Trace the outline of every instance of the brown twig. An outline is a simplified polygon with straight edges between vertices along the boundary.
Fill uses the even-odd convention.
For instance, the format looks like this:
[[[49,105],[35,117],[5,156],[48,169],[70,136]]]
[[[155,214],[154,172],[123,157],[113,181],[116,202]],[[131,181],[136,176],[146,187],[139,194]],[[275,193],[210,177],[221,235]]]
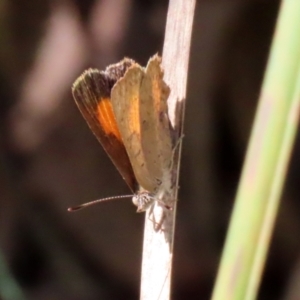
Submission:
[[[171,93],[168,101],[169,113],[169,117],[176,134],[178,140],[182,137],[183,130],[184,110],[185,104],[187,79],[191,37],[195,6],[196,0],[170,0],[168,11],[162,62],[164,71],[164,79],[171,89]],[[176,200],[173,209],[165,212],[163,231],[156,232],[153,227],[153,222],[147,213],[145,221],[143,256],[142,268],[141,291],[140,299],[170,299],[171,291],[171,282],[173,250],[173,240],[175,229]],[[174,156],[173,172],[176,178],[172,195],[173,199],[177,199],[180,162],[181,143],[179,143]]]

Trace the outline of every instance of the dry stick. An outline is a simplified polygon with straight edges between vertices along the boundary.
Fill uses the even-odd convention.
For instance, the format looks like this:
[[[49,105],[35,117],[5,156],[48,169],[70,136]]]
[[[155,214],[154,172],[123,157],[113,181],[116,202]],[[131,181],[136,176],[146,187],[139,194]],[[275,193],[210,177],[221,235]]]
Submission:
[[[177,131],[176,133],[178,138],[182,137],[183,122],[189,57],[192,28],[196,0],[170,0],[168,11],[163,54],[163,59],[164,79],[171,89],[171,93],[168,102],[170,119],[173,126]],[[141,294],[140,299],[163,300],[170,299],[171,292],[170,288],[171,284],[171,276],[173,252],[173,243],[175,226],[176,204],[175,202],[173,210],[164,210],[165,217],[164,222],[163,231],[155,232],[153,225],[153,221],[147,212],[145,222],[143,254],[141,288]],[[172,194],[173,199],[177,199],[177,190],[179,175],[181,143],[176,149],[172,173],[176,174],[176,184]]]

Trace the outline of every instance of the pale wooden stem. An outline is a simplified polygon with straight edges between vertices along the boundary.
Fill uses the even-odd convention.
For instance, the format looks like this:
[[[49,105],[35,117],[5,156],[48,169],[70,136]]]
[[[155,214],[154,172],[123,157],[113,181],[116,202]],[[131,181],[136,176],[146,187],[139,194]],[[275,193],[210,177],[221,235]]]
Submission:
[[[169,117],[174,128],[177,139],[182,137],[187,78],[192,28],[196,0],[170,0],[169,4],[164,44],[162,65],[165,73],[164,79],[171,89],[171,93],[168,100],[169,112]],[[164,230],[156,232],[154,229],[153,222],[149,216],[149,211],[146,215],[145,222],[143,254],[142,268],[141,291],[140,299],[144,300],[149,299],[155,299],[165,300],[170,299],[171,293],[172,260],[173,256],[173,244],[175,228],[176,202],[175,201],[173,210],[165,211]],[[181,146],[180,142],[174,156],[173,173],[176,174],[174,189],[172,193],[173,199],[177,199]]]

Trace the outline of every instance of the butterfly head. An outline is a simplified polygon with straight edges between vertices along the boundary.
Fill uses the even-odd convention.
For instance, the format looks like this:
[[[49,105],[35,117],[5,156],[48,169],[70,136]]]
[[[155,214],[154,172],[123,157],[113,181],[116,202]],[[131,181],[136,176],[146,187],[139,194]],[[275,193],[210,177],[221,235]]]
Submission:
[[[141,191],[133,196],[132,200],[133,204],[137,206],[137,212],[143,212],[147,210],[154,202],[155,200],[155,195],[146,191]]]

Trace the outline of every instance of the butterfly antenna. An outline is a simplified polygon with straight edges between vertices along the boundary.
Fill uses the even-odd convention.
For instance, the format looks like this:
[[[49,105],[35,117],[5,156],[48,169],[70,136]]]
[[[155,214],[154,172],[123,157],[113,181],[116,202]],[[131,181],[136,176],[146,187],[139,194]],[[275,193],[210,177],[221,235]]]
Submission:
[[[123,195],[119,196],[116,196],[104,198],[99,199],[89,202],[76,206],[67,208],[70,213],[71,212],[77,211],[92,205],[97,204],[101,202],[113,200],[117,200],[120,199],[133,197],[133,195]]]

